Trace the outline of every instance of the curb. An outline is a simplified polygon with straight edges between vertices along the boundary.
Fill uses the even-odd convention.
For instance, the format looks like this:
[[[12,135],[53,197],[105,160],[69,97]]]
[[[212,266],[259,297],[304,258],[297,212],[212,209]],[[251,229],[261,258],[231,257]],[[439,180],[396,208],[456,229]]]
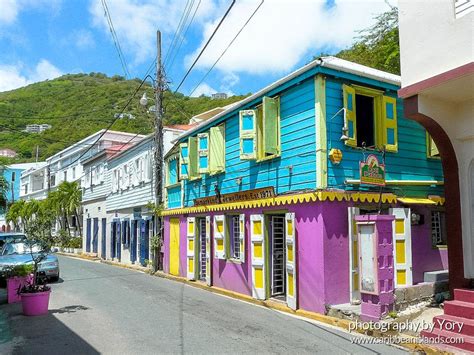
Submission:
[[[60,252],[55,252],[55,254],[63,256],[65,256],[78,259],[88,260],[93,261],[97,261],[101,259],[97,257],[84,254],[79,254]]]
[[[373,330],[365,331],[361,329],[357,329],[350,331],[350,325],[355,323],[349,320],[342,319],[313,312],[298,309],[296,311],[279,302],[270,300],[257,300],[250,296],[213,286],[209,286],[203,283],[189,280],[183,277],[170,275],[160,271],[152,273],[150,269],[145,267],[124,264],[113,261],[99,259],[101,263],[147,273],[152,276],[179,282],[197,288],[232,298],[249,303],[313,320],[342,329],[346,331],[352,332],[376,338],[386,338],[389,336],[398,336],[408,341],[417,339],[417,337],[401,334],[394,332],[388,333],[384,333],[378,330]],[[425,344],[407,343],[401,344],[393,344],[393,346],[406,349],[412,352],[418,352],[428,354],[451,354],[451,353]]]

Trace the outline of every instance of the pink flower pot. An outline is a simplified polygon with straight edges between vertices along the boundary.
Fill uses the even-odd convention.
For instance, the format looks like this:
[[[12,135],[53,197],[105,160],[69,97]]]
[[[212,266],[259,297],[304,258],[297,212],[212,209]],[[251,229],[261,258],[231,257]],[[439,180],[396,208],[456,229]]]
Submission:
[[[27,316],[35,316],[44,315],[48,313],[49,299],[51,290],[48,291],[35,293],[22,293],[21,298],[23,310],[23,314]]]
[[[21,297],[18,293],[19,288],[23,287],[23,286],[32,281],[32,275],[27,275],[29,276],[21,277],[17,277],[17,276],[10,278],[7,279],[7,299],[9,304],[12,303],[18,303],[21,301]]]

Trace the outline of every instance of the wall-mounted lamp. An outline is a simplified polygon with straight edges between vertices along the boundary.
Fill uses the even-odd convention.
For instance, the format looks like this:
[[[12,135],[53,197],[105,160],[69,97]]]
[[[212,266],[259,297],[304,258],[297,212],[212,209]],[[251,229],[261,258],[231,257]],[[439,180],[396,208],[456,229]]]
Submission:
[[[331,140],[332,126],[331,121],[338,115],[342,112],[343,112],[343,121],[342,134],[340,138],[341,141],[344,142],[348,140],[349,140],[348,133],[347,123],[346,112],[346,107],[345,109],[344,107],[339,110],[329,119],[330,123],[329,122],[330,127],[329,132],[329,149],[331,149]]]
[[[289,165],[288,167],[287,165],[287,168],[289,172],[289,174],[292,174],[293,169],[293,165]]]
[[[242,179],[243,178],[239,177],[235,179],[237,185],[240,186],[242,183]]]
[[[411,214],[411,225],[423,225],[424,223],[424,215],[414,212],[412,213]]]

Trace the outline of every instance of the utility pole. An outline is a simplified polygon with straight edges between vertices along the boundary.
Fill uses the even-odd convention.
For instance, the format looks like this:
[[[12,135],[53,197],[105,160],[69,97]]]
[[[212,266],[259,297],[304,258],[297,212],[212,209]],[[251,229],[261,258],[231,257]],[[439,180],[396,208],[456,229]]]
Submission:
[[[158,29],[157,34],[157,49],[156,72],[155,97],[155,129],[154,136],[155,152],[154,156],[155,166],[155,206],[160,210],[163,203],[163,137],[162,108],[163,90],[164,86],[163,81],[163,75],[161,65],[161,33]],[[157,215],[155,217],[155,228],[156,236],[160,242],[163,240],[163,225],[161,216]],[[156,272],[158,269],[159,256],[161,252],[159,248],[155,248],[154,253],[153,271]]]

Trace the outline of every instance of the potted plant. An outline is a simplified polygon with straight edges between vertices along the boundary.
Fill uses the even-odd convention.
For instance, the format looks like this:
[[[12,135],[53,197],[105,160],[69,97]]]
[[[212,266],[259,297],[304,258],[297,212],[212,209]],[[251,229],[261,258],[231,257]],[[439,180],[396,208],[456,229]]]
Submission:
[[[7,299],[8,303],[17,303],[21,301],[19,293],[20,289],[32,280],[33,268],[32,264],[20,264],[16,265],[12,265],[7,267],[2,270],[2,276],[6,279],[7,285]]]
[[[55,219],[54,213],[47,199],[42,201],[37,201],[33,200],[26,203],[26,207],[28,222],[25,226],[25,230],[27,238],[25,242],[27,246],[33,268],[33,276],[30,282],[24,285],[20,290],[21,299],[24,315],[31,316],[43,315],[48,313],[49,300],[51,290],[46,281],[46,277],[41,277],[39,273],[39,264],[51,253],[52,247],[56,241],[51,232]]]

